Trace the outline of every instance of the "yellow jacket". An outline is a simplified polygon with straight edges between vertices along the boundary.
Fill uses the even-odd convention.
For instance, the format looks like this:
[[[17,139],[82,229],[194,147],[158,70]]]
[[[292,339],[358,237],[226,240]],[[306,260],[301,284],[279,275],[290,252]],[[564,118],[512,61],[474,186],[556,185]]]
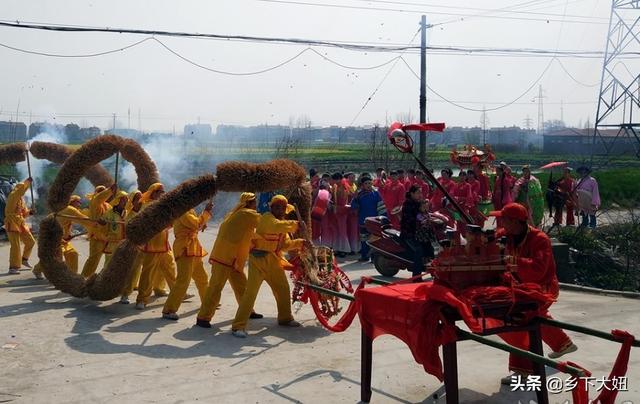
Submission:
[[[17,183],[7,198],[5,212],[4,227],[7,232],[12,232],[25,233],[30,231],[24,219],[29,215],[29,211],[24,203],[23,197],[30,185],[30,181],[25,180],[25,182]]]
[[[89,218],[93,220],[97,220],[103,217],[110,208],[111,207],[107,201],[112,193],[110,188],[107,188],[93,195],[93,196],[89,203]],[[107,241],[105,232],[107,227],[96,224],[95,223],[89,230],[88,237],[91,238],[102,241]]]
[[[270,211],[262,215],[256,227],[256,233],[252,241],[253,250],[263,251],[278,257],[280,261],[280,265],[283,269],[291,267],[291,264],[284,258],[283,253],[287,251],[302,248],[304,240],[300,239],[293,240],[289,237],[289,233],[293,233],[297,231],[298,227],[298,222],[293,220],[282,220],[276,219]]]
[[[204,250],[198,239],[198,233],[201,228],[212,217],[209,211],[203,211],[199,217],[193,208],[173,222],[175,239],[173,246],[175,259],[182,257],[204,257],[209,253]]]
[[[100,226],[104,229],[103,233],[107,242],[102,252],[109,254],[113,253],[120,242],[126,237],[125,230],[125,222],[126,212],[124,211],[120,214],[115,211],[112,206],[103,216],[103,219],[108,223],[104,226]]]
[[[254,209],[241,208],[226,218],[220,226],[209,260],[210,265],[217,263],[240,272],[242,272],[250,251],[255,229],[261,217]]]
[[[140,251],[147,253],[165,253],[171,251],[171,247],[169,241],[169,227],[158,233],[148,242],[141,247]],[[145,208],[149,203],[154,201],[149,200],[142,206],[141,210]]]
[[[66,217],[57,216],[56,219],[62,227],[63,231],[63,240],[70,236],[72,224],[75,223],[79,224],[86,228],[90,228],[92,225],[92,223],[88,217],[79,210],[73,206],[69,205],[57,213]],[[68,217],[70,216],[74,218]]]

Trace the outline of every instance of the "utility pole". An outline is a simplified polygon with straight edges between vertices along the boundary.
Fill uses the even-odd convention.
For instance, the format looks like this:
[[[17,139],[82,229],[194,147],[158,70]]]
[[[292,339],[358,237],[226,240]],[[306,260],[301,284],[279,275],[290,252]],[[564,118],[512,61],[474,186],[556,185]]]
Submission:
[[[532,119],[528,114],[524,120],[525,128],[527,129],[531,129],[533,119],[532,121]]]
[[[564,125],[564,114],[563,105],[563,101],[561,98],[560,109],[560,120]]]
[[[116,121],[116,115],[117,114],[113,113],[113,120],[112,129],[115,133]]]
[[[139,107],[138,112],[138,130],[140,133],[140,135],[142,131],[141,126],[141,110]]]
[[[128,109],[128,130],[132,129],[131,128],[131,117],[130,106]]]
[[[539,87],[539,91],[538,96],[534,97],[533,101],[537,100],[538,102],[538,123],[537,134],[541,136],[544,132],[544,112],[543,99],[547,97],[543,95],[543,90],[541,84]]]
[[[483,108],[481,118],[481,122],[483,133],[483,145],[487,144],[486,143],[487,126],[488,122],[488,117],[486,112],[486,108],[483,104]]]
[[[426,123],[426,31],[427,29],[426,16],[422,14],[421,23],[421,63],[420,86],[419,106],[420,110],[420,123]],[[421,161],[426,162],[426,131],[420,131],[420,140],[419,157]]]

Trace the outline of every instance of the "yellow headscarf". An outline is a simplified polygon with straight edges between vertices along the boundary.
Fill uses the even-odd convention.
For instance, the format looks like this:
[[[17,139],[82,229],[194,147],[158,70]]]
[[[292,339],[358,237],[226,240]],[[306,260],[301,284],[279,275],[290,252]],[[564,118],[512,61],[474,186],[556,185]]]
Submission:
[[[81,201],[81,197],[77,195],[76,196],[75,194],[70,197],[69,204],[73,203],[75,201]]]
[[[95,195],[105,190],[106,188],[105,186],[101,185],[100,185],[96,187],[93,193],[89,193],[84,196],[90,201],[92,200]]]
[[[127,204],[125,209],[129,212],[133,209],[133,200],[134,200],[136,195],[138,194],[142,195],[142,192],[138,190],[134,190],[136,191],[133,191],[128,194],[128,199]]]
[[[293,205],[289,204],[287,199],[285,196],[281,195],[276,195],[272,197],[272,198],[269,205],[278,204],[284,204],[286,207],[285,214],[288,214],[294,211],[295,211],[295,207]]]
[[[255,193],[245,192],[241,194],[238,204],[230,211],[226,214],[223,220],[223,222],[229,219],[233,213],[237,212],[238,211],[243,208],[245,208],[248,202],[256,199]]]
[[[110,202],[110,205],[113,206],[117,206],[122,198],[127,198],[128,201],[128,194],[125,192],[121,190],[119,190]]]
[[[156,190],[163,189],[163,184],[159,183],[155,183],[150,186],[149,187],[147,191],[142,194],[141,203],[144,204],[150,201],[151,201],[151,196]]]

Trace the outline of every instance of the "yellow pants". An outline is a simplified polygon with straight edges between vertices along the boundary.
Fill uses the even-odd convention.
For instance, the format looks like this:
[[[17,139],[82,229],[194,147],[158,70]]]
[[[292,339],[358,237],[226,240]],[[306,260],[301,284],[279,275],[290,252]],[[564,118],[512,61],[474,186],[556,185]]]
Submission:
[[[228,279],[234,293],[237,303],[240,304],[243,295],[246,289],[247,282],[247,278],[243,272],[237,271],[217,263],[213,263],[211,271],[211,277],[204,298],[201,300],[202,304],[198,314],[197,318],[201,320],[211,321],[220,302],[222,291]]]
[[[153,288],[153,275],[155,271],[159,272],[163,276],[170,288],[173,288],[176,280],[174,273],[175,264],[173,255],[170,251],[165,253],[142,253],[142,268],[138,288],[138,292],[136,302],[147,304]]]
[[[89,256],[84,264],[83,269],[81,275],[85,278],[87,278],[94,274],[96,271],[100,262],[106,243],[105,241],[98,240],[91,238],[89,241]]]
[[[30,231],[24,232],[6,232],[10,243],[10,258],[9,269],[21,269],[23,259],[29,259],[33,248],[35,244],[35,240]],[[21,251],[20,245],[21,241],[25,248]]]
[[[171,289],[163,309],[163,313],[176,313],[181,305],[192,278],[196,285],[201,301],[203,301],[206,294],[208,281],[208,277],[203,265],[202,257],[181,257],[176,260],[177,270],[177,276],[175,284]]]
[[[125,286],[121,294],[127,296],[133,292],[134,288],[138,286],[141,273],[143,255],[139,252],[136,257],[133,263],[133,267],[131,273],[126,281]]]
[[[62,249],[62,253],[64,258],[64,262],[66,263],[69,270],[74,273],[78,273],[78,254],[74,247],[68,242]],[[33,273],[43,273],[40,263],[39,263],[34,266]]]
[[[154,294],[161,294],[159,293],[165,294],[167,293],[168,285],[161,271],[154,270],[152,274],[152,280],[153,290]],[[176,270],[175,265],[172,265],[171,272],[174,278],[176,277]]]
[[[247,285],[232,325],[232,330],[244,330],[246,326],[260,288],[263,281],[266,281],[270,286],[276,300],[278,312],[278,323],[285,323],[293,320],[291,308],[290,291],[289,285],[284,271],[281,267],[279,258],[273,254],[269,254],[264,257],[249,256],[249,265]]]

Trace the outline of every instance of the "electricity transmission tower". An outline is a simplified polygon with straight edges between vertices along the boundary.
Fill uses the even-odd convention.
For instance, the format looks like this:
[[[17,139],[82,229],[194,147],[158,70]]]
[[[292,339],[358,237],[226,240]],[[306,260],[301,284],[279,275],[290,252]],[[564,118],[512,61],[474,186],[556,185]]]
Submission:
[[[591,161],[595,154],[604,154],[609,157],[614,154],[622,154],[626,151],[634,150],[636,156],[640,158],[640,139],[638,131],[640,127],[640,121],[637,116],[640,111],[640,58],[638,54],[640,50],[640,0],[612,0],[612,6],[606,48],[603,65],[598,104],[591,149]]]
[[[544,107],[543,98],[547,98],[544,94],[543,89],[541,84],[539,87],[539,92],[537,96],[533,98],[533,102],[537,100],[538,104],[538,120],[537,135],[543,135],[544,131]]]

